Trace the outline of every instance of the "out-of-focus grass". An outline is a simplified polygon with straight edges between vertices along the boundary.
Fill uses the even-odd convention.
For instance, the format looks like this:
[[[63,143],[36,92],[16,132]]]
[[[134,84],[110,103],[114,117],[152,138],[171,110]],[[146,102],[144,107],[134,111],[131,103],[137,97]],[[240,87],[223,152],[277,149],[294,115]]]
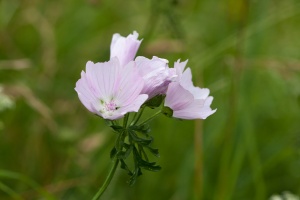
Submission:
[[[132,188],[126,184],[127,174],[119,169],[103,199],[124,199],[138,200],[167,199],[174,200],[193,199],[197,200],[268,199],[272,194],[287,191],[300,195],[300,53],[300,3],[295,0],[280,1],[276,0],[253,1],[241,0],[213,1],[165,1],[152,0],[144,1],[100,1],[94,0],[78,1],[0,0],[0,83],[5,92],[14,102],[13,106],[0,111],[0,199],[90,199],[104,180],[110,166],[109,152],[113,145],[115,134],[105,126],[104,122],[87,111],[81,104],[73,88],[88,60],[105,62],[109,57],[109,46],[112,34],[116,32],[126,35],[136,29],[144,39],[138,54],[150,57],[154,55],[170,59],[170,65],[179,58],[189,60],[188,66],[192,68],[195,81],[202,87],[209,87],[214,98],[212,108],[218,108],[217,113],[203,121],[181,121],[168,119],[163,116],[152,122],[154,140],[154,146],[160,148],[161,158],[155,160],[164,168],[158,173],[146,172]]]

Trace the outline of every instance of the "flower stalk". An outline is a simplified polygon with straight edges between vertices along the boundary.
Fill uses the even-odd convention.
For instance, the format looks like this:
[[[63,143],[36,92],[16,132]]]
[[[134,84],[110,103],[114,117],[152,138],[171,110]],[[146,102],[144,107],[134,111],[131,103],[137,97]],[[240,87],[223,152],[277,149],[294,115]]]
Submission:
[[[105,181],[101,187],[92,199],[93,200],[98,200],[102,195],[105,191],[110,183],[114,175],[119,163],[119,159],[114,159],[113,162],[113,164],[107,177]]]

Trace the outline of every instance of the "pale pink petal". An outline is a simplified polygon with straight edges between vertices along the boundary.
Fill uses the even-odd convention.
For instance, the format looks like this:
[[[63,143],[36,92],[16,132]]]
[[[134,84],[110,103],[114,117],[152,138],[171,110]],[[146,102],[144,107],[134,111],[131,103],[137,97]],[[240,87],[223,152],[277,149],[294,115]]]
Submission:
[[[192,76],[191,69],[189,68],[187,68],[182,75],[180,81],[179,81],[182,86],[186,89],[190,91],[193,95],[195,99],[204,99],[208,97],[209,93],[209,89],[203,88],[195,87],[192,81]]]
[[[208,106],[204,105],[206,104],[206,100],[203,100],[199,99],[194,101],[190,104],[188,105],[183,109],[181,110],[177,110],[173,111],[173,115],[175,118],[188,119],[205,119],[212,114],[216,112],[216,108],[215,110],[213,110]]]
[[[138,111],[143,103],[148,99],[148,95],[144,94],[140,94],[142,95],[139,95],[136,99],[126,106],[120,108],[118,111],[120,114],[124,115],[129,112],[138,112]]]
[[[173,117],[177,118],[186,119],[195,119],[200,118],[200,110],[202,109],[205,100],[196,100],[187,105],[182,109],[176,110],[173,111]]]
[[[92,110],[91,103],[89,103],[93,101],[97,98],[91,89],[86,78],[86,75],[83,71],[81,74],[81,79],[79,79],[76,83],[75,91],[78,93],[78,96],[80,100],[88,110],[92,112],[93,108]]]
[[[147,79],[154,76],[158,73],[162,71],[165,71],[167,66],[168,62],[166,59],[162,59],[154,56],[151,60],[142,56],[138,56],[135,60],[137,67],[138,68],[140,73],[143,77],[145,79]]]
[[[135,31],[131,34],[125,38],[119,34],[114,34],[112,40],[110,48],[110,58],[117,57],[118,57],[121,66],[124,66],[129,62],[133,60],[136,54],[141,42],[142,41],[138,40],[138,33]]]
[[[98,98],[101,99],[110,100],[114,95],[118,86],[119,82],[119,73],[120,67],[118,59],[115,57],[110,60],[110,61],[102,63],[96,63],[92,66],[93,65],[88,65],[86,70],[87,72],[91,87],[93,87],[93,92],[94,90],[97,94]]]
[[[185,62],[180,62],[180,58],[178,61],[174,63],[174,68],[176,69],[176,73],[177,73],[179,79],[180,79],[183,73],[185,67],[188,61],[189,60],[183,61]]]
[[[136,67],[134,62],[130,62],[125,66],[121,72],[122,76],[120,78],[120,86],[118,90],[116,95],[116,99],[120,105],[125,106],[129,104],[136,98],[139,96],[144,85],[144,81],[140,75]]]
[[[189,88],[194,86],[192,80],[192,76],[191,69],[189,68],[187,68],[183,73],[181,77],[180,76],[180,81],[179,81],[181,85],[185,88]]]
[[[165,59],[159,58],[154,56],[151,60],[147,58],[140,56],[135,59],[135,60],[138,70],[145,82],[143,88],[142,93],[148,94],[150,99],[151,98],[159,94],[161,94],[162,90],[164,93],[168,85],[164,83],[169,80],[169,69],[167,63],[169,62]]]
[[[173,82],[169,84],[166,95],[165,103],[164,105],[172,109],[173,110],[178,110],[182,109],[189,104],[193,102],[194,99],[192,94],[181,86],[180,84],[176,82]]]
[[[205,88],[193,87],[188,89],[193,95],[195,99],[204,99],[208,97],[209,93],[209,89]]]

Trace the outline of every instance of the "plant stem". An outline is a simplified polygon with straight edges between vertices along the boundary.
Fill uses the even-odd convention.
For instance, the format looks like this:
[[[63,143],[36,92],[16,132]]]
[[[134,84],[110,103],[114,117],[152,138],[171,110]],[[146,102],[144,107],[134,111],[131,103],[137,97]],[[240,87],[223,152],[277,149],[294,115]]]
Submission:
[[[149,122],[160,114],[161,114],[161,110],[159,110],[159,111],[150,117],[146,120],[140,124],[138,125],[141,126]]]
[[[146,106],[144,106],[142,107],[140,112],[138,112],[138,115],[135,115],[134,119],[131,124],[132,126],[136,124],[139,120],[142,115],[143,112]]]
[[[92,200],[98,200],[102,195],[107,188],[111,181],[113,177],[117,167],[119,163],[119,159],[114,159],[113,161],[113,165],[104,183],[93,198]]]
[[[127,113],[124,118],[123,125],[124,129],[126,129],[129,116],[129,113]]]
[[[93,198],[92,200],[98,200],[102,195],[105,191],[110,183],[114,175],[119,163],[119,160],[116,156],[113,160],[113,164],[107,177],[105,181],[101,187]],[[119,135],[115,146],[118,151],[122,150],[122,146],[120,146],[120,140],[124,141],[124,140],[126,136],[126,130],[122,131],[124,132],[119,133]],[[123,122],[123,126],[125,130],[127,127],[129,117],[129,113],[127,113],[124,118]]]

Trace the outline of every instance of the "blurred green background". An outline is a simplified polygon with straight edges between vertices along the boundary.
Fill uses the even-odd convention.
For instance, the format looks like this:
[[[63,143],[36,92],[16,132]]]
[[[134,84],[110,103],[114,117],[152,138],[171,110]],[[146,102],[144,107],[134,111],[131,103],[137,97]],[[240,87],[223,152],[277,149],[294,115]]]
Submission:
[[[162,116],[151,123],[155,140],[153,146],[160,149],[161,158],[153,158],[163,169],[159,172],[145,172],[131,188],[126,182],[129,178],[124,170],[118,170],[103,199],[132,200],[263,200],[287,190],[300,196],[300,4],[299,0],[147,0],[116,1],[106,0],[0,0],[0,199],[91,199],[103,182],[111,165],[109,153],[114,143],[115,135],[102,120],[86,110],[79,100],[74,88],[87,61],[101,62],[109,60],[109,47],[112,35],[117,32],[126,36],[135,29],[143,40],[138,54],[151,58],[153,55],[169,59],[171,67],[178,58],[189,59],[188,66],[192,68],[194,79],[198,86],[209,88],[214,99],[212,107],[218,109],[216,113],[204,121],[182,121],[169,119]]]

